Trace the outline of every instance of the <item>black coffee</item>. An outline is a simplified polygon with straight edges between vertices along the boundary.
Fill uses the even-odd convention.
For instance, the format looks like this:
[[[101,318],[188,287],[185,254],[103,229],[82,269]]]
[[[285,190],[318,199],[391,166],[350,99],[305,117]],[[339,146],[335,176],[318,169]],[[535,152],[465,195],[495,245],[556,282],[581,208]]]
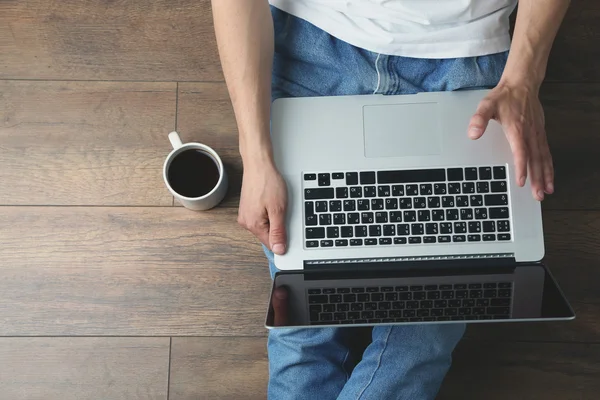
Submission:
[[[217,184],[220,176],[218,167],[214,159],[202,150],[194,149],[190,149],[177,154],[170,164],[167,175],[170,186],[179,194],[186,197],[200,197],[205,195],[211,191]]]

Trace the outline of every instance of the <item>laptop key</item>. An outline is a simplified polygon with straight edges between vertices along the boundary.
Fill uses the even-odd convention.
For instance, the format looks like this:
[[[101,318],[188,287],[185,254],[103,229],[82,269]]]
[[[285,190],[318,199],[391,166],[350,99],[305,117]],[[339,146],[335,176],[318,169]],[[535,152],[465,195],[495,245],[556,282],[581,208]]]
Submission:
[[[317,201],[316,200],[315,205],[316,212],[322,213],[323,212],[327,212],[328,210],[328,208],[327,201]]]
[[[509,216],[509,211],[507,207],[490,207],[489,210],[489,215],[490,219],[507,219]]]
[[[394,210],[398,209],[398,200],[394,198],[389,198],[385,200],[385,209],[388,210]]]
[[[372,224],[374,221],[374,213],[372,212],[365,212],[361,213],[361,223],[364,224]]]
[[[423,235],[424,231],[424,225],[420,223],[415,223],[411,224],[411,231],[412,235]]]
[[[418,221],[423,222],[430,221],[431,219],[431,215],[430,210],[419,210],[417,213],[417,217]]]
[[[426,224],[425,225],[426,234],[428,235],[437,235],[438,233],[438,224],[436,223],[428,223]],[[436,240],[432,241],[435,242],[435,241]]]
[[[416,212],[414,211],[404,211],[403,216],[404,221],[407,222],[415,222],[416,220]]]
[[[438,239],[438,243],[447,243],[451,241],[451,237],[446,235],[444,236],[438,236],[437,241]]]
[[[476,208],[475,211],[475,219],[481,220],[489,218],[488,217],[488,213],[486,208]]]
[[[356,201],[357,203],[357,209],[361,211],[366,211],[370,210],[370,201],[366,199],[360,199]]]
[[[465,235],[455,235],[451,238],[453,238],[453,242],[465,242],[466,240],[466,239]]]
[[[459,183],[449,183],[448,186],[448,193],[451,194],[460,194],[461,192],[461,184]]]
[[[443,234],[451,234],[452,232],[452,223],[450,222],[443,222],[439,224],[440,226],[440,232]]]
[[[347,216],[347,223],[351,225],[359,224],[360,222],[360,214],[358,213],[348,213]]]
[[[495,206],[508,205],[508,196],[505,194],[492,194],[488,195],[485,195],[485,205],[488,206]]]
[[[374,210],[383,210],[384,206],[384,204],[383,199],[371,199],[371,209]]]
[[[378,223],[387,223],[388,221],[388,213],[384,211],[385,212],[376,212],[375,215],[375,222]]]
[[[354,172],[347,172],[346,175],[346,185],[348,186],[357,185],[358,183],[358,173]]]
[[[496,166],[498,167],[494,167],[493,170],[494,179],[506,179],[506,170],[504,166]]]
[[[483,205],[483,199],[482,195],[471,195],[469,199],[470,205],[472,207],[479,207]]]
[[[450,168],[447,170],[448,176],[448,181],[462,181],[463,179],[463,169],[461,168]]]
[[[462,193],[467,194],[471,194],[475,192],[475,187],[474,182],[463,182],[462,185]]]
[[[500,232],[506,232],[510,231],[510,224],[508,220],[504,221],[497,221],[497,231]]]
[[[433,194],[433,188],[431,184],[420,184],[419,187],[419,192],[421,196],[425,196]]]
[[[425,197],[415,197],[413,201],[414,208],[417,209],[426,208],[427,206],[427,201]]]
[[[331,200],[329,203],[329,211],[332,212],[337,212],[342,211],[342,202],[339,200]]]
[[[506,183],[505,181],[492,181],[490,187],[491,185],[491,192],[494,193],[500,193],[507,192],[507,188]]]
[[[432,209],[436,208],[440,208],[440,197],[437,196],[427,197],[427,204],[428,208]]]
[[[469,167],[471,168],[465,168],[465,180],[470,181],[474,181],[478,179],[477,168],[473,168]]]
[[[477,182],[476,185],[476,189],[477,193],[488,193],[489,191],[489,183],[487,182]]]
[[[432,210],[432,220],[435,221],[444,221],[445,217],[444,219],[445,214],[444,210],[439,209],[437,210]]]
[[[412,199],[410,198],[401,198],[399,203],[400,209],[411,209],[412,207]]]
[[[331,225],[332,223],[332,215],[330,214],[319,214],[319,225]]]
[[[328,173],[319,173],[318,176],[318,186],[330,186],[330,174]]]
[[[381,197],[389,197],[390,195],[390,186],[388,185],[384,185],[382,186],[378,186],[378,196]]]
[[[392,185],[392,195],[396,197],[399,197],[404,196],[404,185]]]
[[[389,221],[392,222],[402,222],[402,212],[398,211],[391,211],[389,214]]]
[[[418,244],[422,242],[422,241],[421,237],[409,237],[409,243],[412,244]]]
[[[406,185],[406,195],[411,196],[417,196],[418,194],[418,185]]]
[[[394,244],[406,244],[407,242],[407,241],[406,237],[395,237],[394,240]]]
[[[480,233],[481,231],[481,225],[479,221],[473,221],[468,223],[468,232],[471,233]]]
[[[367,226],[363,225],[358,225],[360,226],[355,226],[355,237],[367,237],[368,235]]]
[[[376,187],[374,186],[365,186],[363,189],[363,196],[367,198],[376,197]]]
[[[306,241],[306,247],[309,248],[314,248],[319,246],[319,242],[316,240],[308,240],[310,241]]]
[[[318,239],[325,238],[325,228],[321,227],[317,227],[315,228],[306,228],[305,233],[306,238],[309,239]]]
[[[400,236],[406,236],[410,234],[410,225],[408,224],[397,224],[396,229],[397,227],[397,235]]]
[[[360,172],[360,182],[362,185],[369,184],[375,184],[375,172]]]
[[[498,234],[497,236],[498,240],[502,241],[506,241],[511,240],[511,235],[509,234]]]
[[[369,238],[364,240],[364,244],[368,246],[373,245],[377,245],[377,239],[373,238]]]
[[[383,226],[383,235],[386,236],[395,236],[395,225],[389,224]]]
[[[454,222],[454,232],[457,233],[466,233],[467,231],[467,226],[465,222]]]
[[[343,207],[344,211],[355,211],[356,209],[356,201],[354,200],[344,200],[343,203]]]
[[[491,167],[479,167],[479,179],[482,180],[491,180],[492,178],[492,172]]]
[[[348,188],[346,187],[337,187],[336,190],[336,198],[340,199],[344,199],[348,197]]]
[[[334,188],[312,188],[310,189],[304,189],[304,198],[307,200],[330,199],[334,198]]]
[[[481,236],[477,234],[472,234],[468,235],[468,241],[471,242],[477,242],[481,241]]]
[[[336,240],[335,241],[335,246],[338,247],[348,246],[348,240],[346,239],[338,239]]]
[[[350,187],[350,198],[361,198],[362,196],[362,187]]]
[[[450,221],[453,220],[458,220],[459,218],[459,213],[458,209],[447,209],[446,212],[446,220]]]
[[[350,246],[362,246],[363,242],[363,240],[361,239],[350,239]]]
[[[388,245],[392,244],[392,239],[388,237],[384,237],[386,238],[379,238],[379,245]]]
[[[346,223],[346,215],[343,213],[337,213],[335,214],[333,219],[334,225],[345,225]]]
[[[443,195],[447,193],[447,188],[445,183],[436,183],[433,188],[434,190],[434,194],[439,195]]]
[[[320,244],[322,248],[323,247],[333,247],[333,241],[331,240],[321,240]]]
[[[318,225],[318,222],[317,215],[307,215],[305,219],[305,225],[308,226],[314,226]]]
[[[369,236],[373,237],[374,236],[379,237],[377,236],[381,236],[382,233],[380,225],[370,225],[369,228]]]

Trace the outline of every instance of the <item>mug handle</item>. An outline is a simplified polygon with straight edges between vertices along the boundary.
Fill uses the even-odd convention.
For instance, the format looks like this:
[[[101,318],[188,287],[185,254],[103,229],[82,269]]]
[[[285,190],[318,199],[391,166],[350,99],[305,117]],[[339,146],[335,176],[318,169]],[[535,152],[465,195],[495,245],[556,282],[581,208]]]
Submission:
[[[169,140],[171,144],[174,149],[177,149],[183,146],[183,144],[177,132],[175,130],[168,135]]]

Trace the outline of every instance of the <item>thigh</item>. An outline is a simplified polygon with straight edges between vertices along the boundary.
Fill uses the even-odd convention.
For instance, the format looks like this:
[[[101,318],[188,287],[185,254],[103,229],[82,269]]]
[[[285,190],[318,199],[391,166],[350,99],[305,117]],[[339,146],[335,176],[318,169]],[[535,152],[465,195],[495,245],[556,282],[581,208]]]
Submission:
[[[272,100],[282,97],[298,97],[372,94],[377,86],[377,72],[375,66],[376,54],[356,47],[337,39],[306,21],[290,15],[271,6],[274,24],[275,44],[272,77]]]
[[[315,328],[293,329],[270,329],[268,340],[269,374],[268,399],[335,399],[346,383],[353,368],[357,361],[356,356],[352,350],[352,329],[344,328]],[[265,253],[269,261],[269,266],[272,277],[277,270],[273,263],[273,253],[264,246]]]
[[[366,349],[361,360],[356,366],[338,399],[417,399],[421,400],[434,399],[447,371],[451,364],[451,354],[465,331],[465,324],[440,324],[424,325],[379,327],[373,328],[373,341]]]

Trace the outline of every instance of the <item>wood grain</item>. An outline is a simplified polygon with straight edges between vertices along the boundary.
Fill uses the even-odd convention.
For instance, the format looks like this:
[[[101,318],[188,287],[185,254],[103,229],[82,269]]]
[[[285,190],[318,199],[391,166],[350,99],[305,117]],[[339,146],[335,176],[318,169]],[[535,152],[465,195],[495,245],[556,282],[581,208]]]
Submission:
[[[209,0],[144,0],[133,2],[120,1],[106,2],[70,0],[60,1],[25,0],[21,1],[5,1],[0,4],[0,45],[4,59],[0,67],[0,79],[53,79],[108,80],[190,81],[214,81],[223,80],[215,42]],[[600,16],[600,9],[596,0],[574,0],[559,32],[549,62],[547,76],[548,81],[573,82],[600,82],[600,74],[594,63],[587,60],[600,58],[600,50],[597,43],[600,38],[600,28],[596,22]]]
[[[123,400],[167,400],[167,390],[169,351],[169,338],[0,338],[0,394],[1,399],[22,400],[95,400],[100,399]]]
[[[235,118],[225,83],[180,83],[178,97],[178,129],[184,141],[195,141],[209,145],[219,153],[228,172],[230,181],[228,194],[222,203],[222,207],[237,207],[239,200],[239,195],[241,186],[242,166],[238,148],[238,133]]]
[[[234,209],[215,209],[208,213],[194,212],[177,207],[143,208],[0,207],[0,280],[3,284],[0,293],[0,335],[264,335],[263,325],[270,280],[266,261],[258,244],[250,235],[236,225]]]
[[[159,81],[207,81],[223,80],[215,41],[209,0],[140,0],[136,1],[50,0],[24,0],[20,1],[4,1],[0,3],[0,47],[2,51],[2,61],[0,65],[0,79],[102,80]]]
[[[547,81],[566,82],[600,82],[600,73],[594,60],[600,59],[600,48],[597,44],[600,40],[600,26],[598,22],[600,18],[600,3],[596,0],[572,0],[568,11],[555,40],[549,60],[546,77]]]
[[[547,84],[542,87],[541,98],[545,109],[547,134],[555,166],[555,180],[556,194],[547,197],[543,204],[545,209],[600,209],[600,189],[597,184],[600,178],[600,166],[597,155],[597,150],[600,146],[600,139],[598,135],[600,131],[600,84]]]
[[[172,197],[163,183],[162,165],[171,148],[166,135],[175,127],[176,83],[46,82],[0,81],[0,187],[0,205],[172,205]]]
[[[268,364],[266,350],[266,340],[262,338],[233,338],[204,337],[200,338],[173,338],[171,361],[171,372],[169,400],[222,399],[265,399],[268,376]]]
[[[502,399],[547,400],[596,400],[600,389],[600,367],[597,361],[600,357],[600,344],[550,343],[520,343],[488,342],[465,340],[460,343],[454,356],[454,362],[438,396],[439,400],[463,399],[468,400],[498,400]]]
[[[270,281],[266,261],[256,240],[236,225],[235,208],[218,208],[206,213],[197,213],[177,207],[153,208],[0,207],[0,280],[2,287],[0,294],[0,335],[181,335],[262,336],[266,333],[263,324]],[[600,316],[600,299],[596,285],[600,278],[600,212],[546,212],[548,264],[568,296],[581,312],[576,322],[556,324],[556,330],[517,331],[519,340],[597,340]]]

